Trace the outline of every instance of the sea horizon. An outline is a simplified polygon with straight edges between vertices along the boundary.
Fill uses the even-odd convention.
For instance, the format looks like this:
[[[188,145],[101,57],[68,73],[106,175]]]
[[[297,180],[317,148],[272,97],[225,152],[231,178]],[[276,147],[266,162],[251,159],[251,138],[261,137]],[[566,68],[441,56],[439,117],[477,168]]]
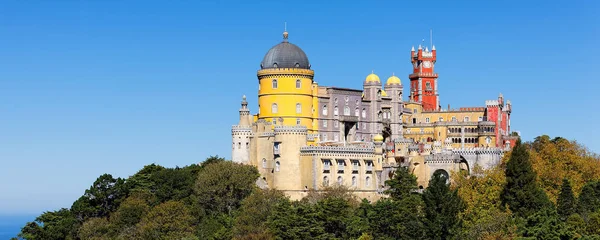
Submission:
[[[17,236],[21,229],[26,223],[34,220],[38,215],[36,214],[0,214],[0,240],[7,240],[13,237]]]

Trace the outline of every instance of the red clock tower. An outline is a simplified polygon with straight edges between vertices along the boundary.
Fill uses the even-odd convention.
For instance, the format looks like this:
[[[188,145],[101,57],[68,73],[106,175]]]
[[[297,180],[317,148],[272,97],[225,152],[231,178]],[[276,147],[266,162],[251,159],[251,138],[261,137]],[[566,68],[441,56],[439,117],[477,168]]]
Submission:
[[[436,111],[440,109],[439,96],[437,88],[438,86],[437,82],[438,74],[434,72],[434,66],[436,62],[436,50],[434,45],[430,52],[427,46],[424,50],[420,44],[416,53],[414,47],[411,50],[411,62],[413,66],[413,73],[409,75],[410,83],[410,101],[422,103],[423,110],[428,111]]]

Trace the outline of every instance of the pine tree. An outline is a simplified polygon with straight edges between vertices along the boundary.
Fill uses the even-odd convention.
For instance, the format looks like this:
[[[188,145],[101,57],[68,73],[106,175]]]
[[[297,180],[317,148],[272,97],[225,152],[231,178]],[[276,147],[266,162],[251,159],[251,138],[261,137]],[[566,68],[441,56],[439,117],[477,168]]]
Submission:
[[[576,205],[575,198],[569,181],[565,178],[564,177],[560,193],[558,197],[557,204],[557,211],[560,216],[561,220],[565,221],[570,215],[575,213],[576,208],[575,210]]]
[[[461,226],[461,221],[458,217],[459,213],[464,210],[465,206],[463,200],[458,195],[457,190],[450,190],[449,185],[446,183],[447,179],[441,174],[434,174],[433,178],[430,180],[429,185],[424,192],[422,196],[425,206],[425,223],[427,234],[429,239],[450,239],[457,233]]]
[[[417,178],[413,174],[409,173],[407,168],[401,167],[396,170],[392,179],[386,181],[385,184],[390,188],[384,192],[389,195],[393,200],[401,200],[405,198],[414,193],[417,188]]]
[[[536,176],[531,164],[528,151],[519,139],[514,147],[506,167],[505,173],[506,177],[506,185],[505,185],[501,195],[502,205],[504,206],[508,205],[510,209],[516,216],[525,218],[545,207],[551,206],[551,203],[543,190],[538,185],[536,181]]]

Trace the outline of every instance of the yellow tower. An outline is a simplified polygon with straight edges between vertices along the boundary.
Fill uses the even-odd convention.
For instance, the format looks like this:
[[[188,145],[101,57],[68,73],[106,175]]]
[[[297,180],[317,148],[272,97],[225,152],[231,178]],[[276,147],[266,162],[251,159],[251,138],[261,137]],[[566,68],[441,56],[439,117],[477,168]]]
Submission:
[[[310,64],[304,51],[297,46],[288,42],[288,34],[286,30],[283,34],[283,41],[270,49],[265,56],[261,64],[261,68],[257,74],[259,82],[259,92],[258,96],[259,108],[259,112],[258,119],[263,119],[267,121],[272,122],[274,126],[282,125],[289,126],[301,125],[307,127],[310,133],[317,129],[313,125],[313,111],[315,111],[313,97],[313,88],[316,88],[316,84],[313,84],[314,71],[310,69]]]

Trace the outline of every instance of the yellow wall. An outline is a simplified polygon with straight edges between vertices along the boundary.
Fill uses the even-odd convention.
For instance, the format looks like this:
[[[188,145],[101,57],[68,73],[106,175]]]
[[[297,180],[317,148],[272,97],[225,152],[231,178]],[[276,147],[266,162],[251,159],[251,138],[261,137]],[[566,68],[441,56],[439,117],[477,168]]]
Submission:
[[[287,69],[279,68],[281,69],[264,69],[258,71],[259,85],[259,119],[264,119],[271,122],[274,119],[283,118],[283,125],[293,126],[297,124],[296,119],[300,119],[300,124],[306,126],[309,130],[313,130],[313,83],[312,79],[314,75],[313,70],[291,68]],[[300,114],[296,112],[296,103],[300,103],[302,107]],[[272,104],[277,103],[277,113],[272,113]],[[296,79],[301,81],[301,87],[296,89]],[[275,78],[277,81],[277,88],[274,88],[272,83]]]

